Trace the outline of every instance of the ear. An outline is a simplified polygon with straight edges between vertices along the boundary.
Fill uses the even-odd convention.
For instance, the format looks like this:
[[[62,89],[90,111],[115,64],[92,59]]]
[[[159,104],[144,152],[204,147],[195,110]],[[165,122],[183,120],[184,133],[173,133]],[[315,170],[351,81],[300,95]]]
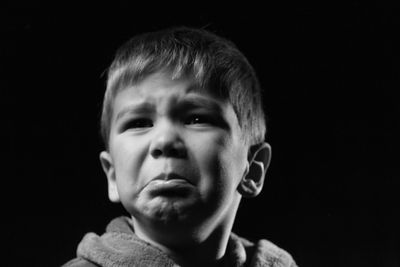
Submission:
[[[271,147],[268,143],[264,142],[259,144],[251,146],[249,149],[248,160],[248,168],[239,184],[238,190],[241,195],[248,198],[257,196],[261,191],[264,183],[265,175],[270,163],[271,155]]]
[[[102,167],[106,175],[108,183],[108,194],[110,201],[115,202],[120,202],[119,194],[118,192],[116,180],[115,169],[112,158],[109,152],[105,151],[102,151],[99,156]]]

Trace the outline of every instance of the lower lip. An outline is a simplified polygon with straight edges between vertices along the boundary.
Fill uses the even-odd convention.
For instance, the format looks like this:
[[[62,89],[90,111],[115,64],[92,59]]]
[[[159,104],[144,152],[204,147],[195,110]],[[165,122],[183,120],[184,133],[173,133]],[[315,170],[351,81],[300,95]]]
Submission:
[[[150,188],[149,188],[152,195],[156,195],[177,196],[184,196],[188,194],[193,186],[185,180],[181,179],[173,179],[169,180],[155,180],[149,183]]]

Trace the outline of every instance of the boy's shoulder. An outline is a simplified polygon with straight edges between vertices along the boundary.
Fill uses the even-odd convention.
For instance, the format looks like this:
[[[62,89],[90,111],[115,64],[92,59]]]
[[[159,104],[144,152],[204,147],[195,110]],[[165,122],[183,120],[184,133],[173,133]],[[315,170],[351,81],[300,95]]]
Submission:
[[[66,263],[63,267],[82,267],[105,266],[166,266],[171,267],[177,265],[164,252],[137,237],[134,232],[129,218],[125,217],[120,217],[115,219],[107,226],[106,233],[100,236],[93,233],[87,233],[79,244],[77,251],[77,258]],[[231,233],[226,253],[228,262],[227,266],[256,266],[295,267],[297,266],[290,254],[266,239],[262,239],[256,242],[252,242],[233,233]]]
[[[243,264],[246,264],[246,266],[263,266],[286,267],[295,267],[297,266],[294,260],[290,254],[270,241],[266,239],[261,239],[255,242],[252,242],[245,238],[239,236],[233,233],[231,233],[229,245],[236,244],[237,249],[244,248],[244,253],[244,260]],[[232,253],[232,248],[230,248],[228,252]]]
[[[63,267],[95,267],[99,266],[83,258],[78,257],[76,258],[71,260],[64,264]]]
[[[167,255],[157,248],[144,241],[137,237],[133,230],[131,220],[127,217],[122,216],[111,221],[106,228],[106,232],[101,235],[98,235],[92,232],[85,234],[77,249],[77,258],[66,263],[63,267],[81,267],[104,266],[152,266],[169,267],[176,266],[172,260]]]

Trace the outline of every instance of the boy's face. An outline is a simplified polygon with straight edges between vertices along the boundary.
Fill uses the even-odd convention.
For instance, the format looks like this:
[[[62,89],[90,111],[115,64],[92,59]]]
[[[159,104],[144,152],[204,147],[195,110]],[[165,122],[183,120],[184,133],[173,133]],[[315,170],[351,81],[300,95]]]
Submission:
[[[205,92],[198,90],[190,77],[172,80],[168,73],[156,73],[149,76],[140,83],[122,90],[116,96],[113,108],[113,114],[110,131],[109,152],[103,152],[101,157],[109,182],[109,196],[112,201],[121,201],[127,211],[139,221],[183,222],[196,225],[223,220],[224,214],[233,212],[235,199],[240,199],[237,187],[248,167],[247,153],[249,149],[241,137],[242,135],[235,112],[229,102],[218,100]]]

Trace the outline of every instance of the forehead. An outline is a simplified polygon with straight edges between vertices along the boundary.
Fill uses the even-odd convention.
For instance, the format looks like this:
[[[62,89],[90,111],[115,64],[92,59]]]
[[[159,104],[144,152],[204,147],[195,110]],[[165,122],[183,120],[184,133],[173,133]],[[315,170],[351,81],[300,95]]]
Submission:
[[[121,89],[116,93],[113,104],[114,114],[118,113],[118,109],[126,105],[132,105],[145,102],[153,104],[157,106],[168,101],[173,101],[177,103],[186,100],[190,100],[194,102],[198,100],[199,104],[209,102],[214,104],[223,106],[228,105],[227,101],[224,101],[212,95],[208,90],[201,87],[199,85],[193,77],[189,75],[177,78],[173,78],[171,74],[167,72],[157,72],[146,77],[139,82]]]
[[[167,93],[179,95],[183,95],[187,94],[191,92],[197,92],[201,91],[199,87],[196,83],[192,76],[184,76],[177,78],[173,78],[171,74],[167,72],[158,72],[148,76],[139,82],[131,86],[124,88],[130,90],[134,96],[140,97],[155,98],[163,94]]]

